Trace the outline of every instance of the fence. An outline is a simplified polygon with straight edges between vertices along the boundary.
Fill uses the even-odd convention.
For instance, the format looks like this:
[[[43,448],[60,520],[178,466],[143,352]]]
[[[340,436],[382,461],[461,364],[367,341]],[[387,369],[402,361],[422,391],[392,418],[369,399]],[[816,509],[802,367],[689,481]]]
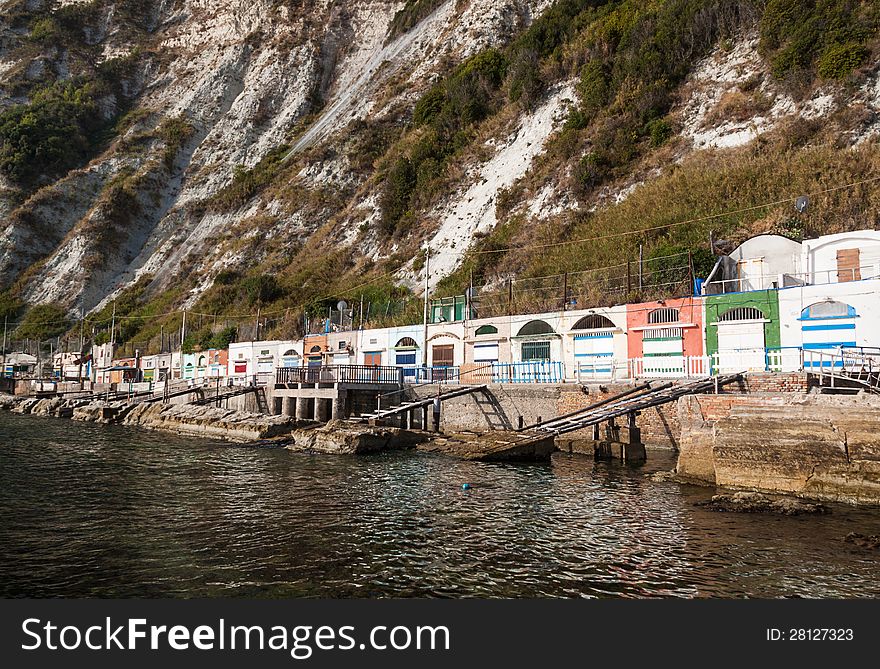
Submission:
[[[324,366],[277,368],[276,373],[276,384],[330,384],[343,383],[366,384],[391,384],[402,385],[404,380],[404,369],[400,367],[388,366],[375,366],[342,365],[338,366]]]

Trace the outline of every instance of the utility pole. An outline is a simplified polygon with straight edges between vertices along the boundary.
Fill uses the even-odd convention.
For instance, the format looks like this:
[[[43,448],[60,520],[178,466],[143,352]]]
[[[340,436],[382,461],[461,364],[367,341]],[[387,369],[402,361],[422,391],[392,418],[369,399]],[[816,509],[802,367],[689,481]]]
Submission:
[[[562,307],[562,311],[566,311],[568,304],[568,273],[566,272],[563,279],[563,292]]]
[[[186,321],[187,313],[184,309],[183,314],[181,329],[180,334],[180,343],[179,348],[182,353],[182,348],[186,333]]]
[[[6,362],[7,331],[8,327],[8,315],[5,315],[4,318],[3,341],[2,351],[0,351],[0,354],[2,354],[2,365],[0,365],[0,378],[5,378]]]
[[[640,242],[639,249],[639,275],[638,273],[639,281],[639,290],[642,291],[643,289],[643,246]]]
[[[253,341],[259,341],[259,328],[260,324],[261,308],[258,307],[255,323],[254,332],[254,337]]]
[[[508,316],[512,316],[513,287],[513,279],[509,277],[508,284]]]
[[[115,328],[116,306],[116,300],[113,301],[113,306],[111,322],[111,354],[115,356]]]
[[[78,360],[78,379],[79,389],[83,390],[83,382],[82,371],[84,352],[84,309],[81,301],[80,316],[80,340]]]
[[[429,282],[430,252],[430,247],[426,244],[425,251],[425,259],[424,297],[423,320],[423,328],[424,340],[422,350],[422,366],[426,368],[428,363],[428,354],[427,350],[428,330]]]

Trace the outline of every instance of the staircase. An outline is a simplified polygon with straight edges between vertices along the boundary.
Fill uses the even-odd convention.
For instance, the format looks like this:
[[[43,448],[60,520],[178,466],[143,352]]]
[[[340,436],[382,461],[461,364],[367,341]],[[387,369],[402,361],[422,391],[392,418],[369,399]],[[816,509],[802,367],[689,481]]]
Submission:
[[[869,349],[862,347],[845,347],[833,352],[805,350],[803,367],[817,376],[822,394],[853,394],[861,390],[880,395],[880,349]]]

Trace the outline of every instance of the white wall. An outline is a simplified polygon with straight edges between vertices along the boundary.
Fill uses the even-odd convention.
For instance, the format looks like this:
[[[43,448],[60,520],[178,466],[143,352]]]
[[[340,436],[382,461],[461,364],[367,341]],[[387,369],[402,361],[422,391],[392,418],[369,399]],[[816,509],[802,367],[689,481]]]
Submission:
[[[855,341],[857,346],[880,347],[880,279],[871,281],[849,282],[789,288],[779,291],[780,327],[780,343],[783,348],[799,348],[804,346],[805,340],[808,344],[821,340],[822,330],[803,331],[804,326],[818,328],[828,326],[843,327],[854,323],[856,330],[830,329],[826,332],[827,341]],[[813,321],[801,321],[802,311],[811,305],[828,300],[848,304],[856,310],[856,317]],[[793,358],[788,358],[787,371],[795,368]]]
[[[870,230],[851,232],[823,236],[803,242],[803,261],[804,270],[808,275],[808,281],[812,283],[832,283],[837,281],[837,250],[858,248],[860,252],[861,279],[880,276],[880,231]]]
[[[783,236],[768,234],[755,236],[745,241],[728,256],[735,262],[734,276],[725,278],[731,279],[740,278],[742,283],[734,290],[730,285],[725,292],[735,292],[773,288],[780,274],[798,274],[802,272],[802,244]]]
[[[575,354],[575,336],[584,332],[580,330],[576,331],[572,330],[583,317],[591,315],[599,315],[609,319],[615,326],[611,332],[613,356],[608,362],[610,367],[614,369],[620,368],[622,370],[626,368],[628,351],[627,340],[627,310],[625,305],[618,306],[577,310],[565,312],[559,319],[560,334],[562,334],[563,357],[567,378],[575,378],[577,374],[578,359]]]

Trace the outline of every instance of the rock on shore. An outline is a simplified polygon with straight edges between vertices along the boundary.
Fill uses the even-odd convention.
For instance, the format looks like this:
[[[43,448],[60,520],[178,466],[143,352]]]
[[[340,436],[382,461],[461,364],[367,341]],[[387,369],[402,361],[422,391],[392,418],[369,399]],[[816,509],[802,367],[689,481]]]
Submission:
[[[336,454],[367,454],[385,450],[413,449],[417,444],[431,438],[427,433],[409,431],[397,428],[370,426],[349,421],[334,420],[323,426],[294,430],[291,435],[294,442],[286,447],[291,451]]]
[[[817,514],[829,513],[829,509],[821,504],[812,503],[788,497],[774,498],[756,492],[737,492],[732,494],[717,494],[707,501],[697,503],[696,505],[715,511],[745,513],[768,513],[786,515]]]
[[[502,431],[497,431],[486,434],[457,434],[447,438],[437,438],[419,447],[420,450],[448,455],[464,459],[489,462],[494,461],[519,461],[524,462],[549,461],[552,455],[557,449],[554,436],[550,434],[530,434]]]
[[[191,436],[221,439],[238,442],[247,442],[270,438],[289,433],[297,424],[296,419],[288,416],[273,416],[243,412],[220,408],[203,406],[152,403],[135,405],[120,421],[125,424]]]

